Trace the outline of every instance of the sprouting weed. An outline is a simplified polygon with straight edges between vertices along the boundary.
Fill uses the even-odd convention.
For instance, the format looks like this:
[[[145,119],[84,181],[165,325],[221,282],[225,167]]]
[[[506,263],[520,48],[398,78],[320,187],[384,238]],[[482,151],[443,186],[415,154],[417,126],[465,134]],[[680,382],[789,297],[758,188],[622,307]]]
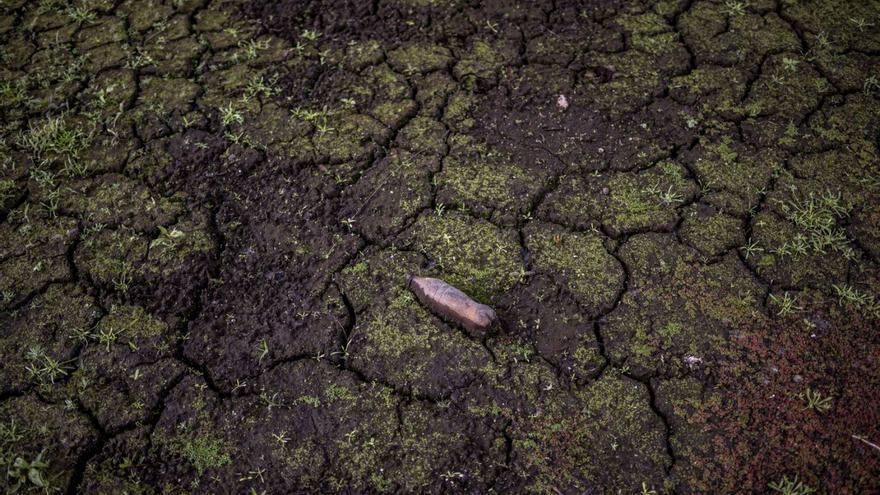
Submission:
[[[827,49],[831,47],[831,44],[827,34],[825,31],[820,31],[816,37],[816,42],[818,46],[822,49]]]
[[[664,192],[660,192],[660,198],[663,203],[669,205],[682,202],[684,198],[682,195],[675,191],[673,191],[673,186],[669,186],[669,188]]]
[[[277,397],[279,393],[275,393],[270,396],[267,392],[263,392],[259,395],[261,400],[268,410],[271,410],[272,408],[280,406],[281,404]]]
[[[265,476],[267,469],[260,467],[249,471],[244,475],[239,478],[239,482],[249,481],[257,479],[262,483],[265,483]]]
[[[806,408],[823,414],[827,412],[831,409],[833,401],[831,396],[822,395],[822,393],[808,388],[804,393],[800,394],[800,398],[806,403]]]
[[[244,91],[243,100],[248,101],[256,97],[269,97],[279,92],[279,90],[276,85],[278,76],[267,79],[262,76],[254,76],[247,84]]]
[[[743,246],[740,248],[743,252],[745,259],[749,259],[749,257],[755,255],[755,256],[759,253],[763,251],[763,248],[760,248],[757,241],[753,241],[752,239],[749,239],[745,246]]]
[[[723,9],[722,12],[730,16],[739,16],[745,14],[748,3],[747,1],[727,0]]]
[[[13,417],[8,423],[4,422],[0,422],[0,445],[7,445],[17,443],[23,438],[23,434],[16,425]]]
[[[30,124],[28,130],[20,134],[18,141],[19,145],[30,150],[42,165],[54,159],[59,158],[67,162],[75,161],[79,155],[91,142],[92,132],[86,133],[82,129],[69,127],[63,115],[58,117],[51,117],[41,122]]]
[[[270,353],[269,348],[266,339],[261,339],[261,340],[257,347],[258,351],[259,351],[258,362],[262,362],[262,360]]]
[[[782,298],[773,294],[770,295],[770,300],[780,308],[776,314],[781,316],[791,314],[796,311],[802,310],[803,308],[795,305],[797,298],[792,296],[787,291],[783,293]]]
[[[82,6],[77,7],[71,6],[67,10],[67,14],[70,19],[79,24],[88,23],[92,21],[96,18],[96,13],[86,7]]]
[[[324,119],[319,122],[315,123],[315,127],[318,133],[322,134],[336,130],[329,125],[326,119]]]
[[[440,475],[443,480],[447,482],[462,479],[466,476],[463,473],[454,471],[447,471]]]
[[[27,487],[25,491],[31,491],[30,489],[36,488],[48,493],[60,490],[59,487],[53,486],[52,482],[47,476],[47,471],[50,465],[42,459],[45,451],[41,451],[33,461],[28,461],[22,457],[17,457],[11,462],[7,472],[8,487],[12,489],[9,493],[14,493],[23,487]]]
[[[220,109],[221,113],[221,121],[224,126],[228,126],[234,124],[242,124],[244,121],[244,117],[240,112],[233,108],[231,102],[229,105]]]
[[[800,64],[800,60],[792,58],[787,57],[783,57],[782,61],[783,63],[783,67],[787,70],[792,72],[797,70],[797,66]]]
[[[793,479],[789,479],[787,475],[778,481],[768,483],[768,488],[784,495],[808,495],[815,493],[815,489],[810,487],[799,480],[797,474]]]
[[[167,229],[163,226],[159,226],[160,235],[149,244],[150,249],[161,247],[169,248],[174,246],[179,239],[185,237],[185,233],[175,228]]]
[[[260,40],[247,40],[239,43],[239,47],[243,49],[244,59],[251,60],[258,58],[258,52],[268,49],[270,43],[269,39],[262,39]]]
[[[50,383],[54,384],[55,380],[63,376],[67,376],[70,369],[69,365],[70,361],[59,361],[50,356],[39,346],[35,346],[28,350],[28,360],[31,362],[25,368],[31,377],[42,383]]]
[[[271,434],[274,440],[282,446],[286,445],[290,439],[286,436],[286,432],[282,431],[281,433],[275,433]]]
[[[874,23],[872,23],[863,18],[849,18],[849,22],[855,26],[861,33],[866,29],[874,26]]]
[[[92,338],[96,339],[100,345],[104,345],[107,352],[109,352],[111,345],[115,344],[121,334],[121,330],[111,327],[102,329],[97,333],[92,333]]]
[[[133,281],[133,274],[134,268],[128,261],[122,264],[117,275],[112,278],[111,282],[115,290],[124,293],[128,292]]]
[[[813,252],[826,255],[829,251],[837,252],[849,260],[856,256],[855,250],[850,246],[844,230],[838,226],[838,220],[845,218],[849,215],[850,208],[842,199],[841,194],[828,191],[821,195],[810,194],[804,199],[780,202],[780,206],[785,217],[799,228],[800,232],[778,249],[779,253],[785,255],[801,255]]]
[[[309,41],[315,41],[323,34],[315,30],[310,30],[306,29],[308,30],[303,30],[301,34],[301,37]]]
[[[851,306],[865,311],[869,314],[876,316],[880,316],[880,303],[874,294],[861,291],[850,285],[844,284],[838,285],[833,283],[832,287],[837,295],[840,306]]]
[[[857,306],[862,306],[868,302],[868,294],[859,291],[850,285],[844,284],[840,285],[834,284],[832,286],[837,295],[841,305],[846,304]]]

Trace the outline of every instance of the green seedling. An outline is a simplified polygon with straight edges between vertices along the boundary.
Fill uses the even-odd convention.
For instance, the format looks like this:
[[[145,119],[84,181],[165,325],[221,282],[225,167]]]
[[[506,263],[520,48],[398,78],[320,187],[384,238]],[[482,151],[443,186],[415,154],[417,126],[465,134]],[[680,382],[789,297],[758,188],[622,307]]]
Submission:
[[[799,397],[806,402],[805,408],[810,409],[822,414],[826,413],[831,409],[833,401],[831,396],[824,395],[820,392],[808,389]]]
[[[793,479],[789,479],[787,475],[780,480],[768,483],[768,488],[784,495],[809,495],[817,491],[799,480],[797,474]]]

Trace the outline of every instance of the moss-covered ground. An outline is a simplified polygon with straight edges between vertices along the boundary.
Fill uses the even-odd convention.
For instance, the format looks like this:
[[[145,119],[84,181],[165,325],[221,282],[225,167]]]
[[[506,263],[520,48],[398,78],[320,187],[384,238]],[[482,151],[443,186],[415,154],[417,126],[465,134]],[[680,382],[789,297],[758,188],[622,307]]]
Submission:
[[[877,0],[541,0],[0,0],[0,487],[7,493],[164,494],[410,493],[585,494],[880,493],[880,4]],[[404,285],[408,274],[441,277],[497,311],[498,323],[479,338],[423,307]]]

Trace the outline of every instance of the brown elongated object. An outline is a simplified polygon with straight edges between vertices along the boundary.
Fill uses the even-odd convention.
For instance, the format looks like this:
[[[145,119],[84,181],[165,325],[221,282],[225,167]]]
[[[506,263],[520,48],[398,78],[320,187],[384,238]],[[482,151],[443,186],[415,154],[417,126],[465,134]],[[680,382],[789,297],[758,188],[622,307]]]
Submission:
[[[482,337],[495,321],[497,317],[493,309],[486,305],[475,301],[460,290],[440,279],[407,275],[407,286],[417,297],[421,303],[435,313],[462,326],[474,337]]]

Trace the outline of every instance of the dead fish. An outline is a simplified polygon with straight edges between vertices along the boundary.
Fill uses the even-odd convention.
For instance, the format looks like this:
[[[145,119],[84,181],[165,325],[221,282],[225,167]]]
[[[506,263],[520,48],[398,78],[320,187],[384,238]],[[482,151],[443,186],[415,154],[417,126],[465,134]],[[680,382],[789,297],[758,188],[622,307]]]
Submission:
[[[422,304],[435,313],[462,326],[473,336],[478,338],[485,334],[497,319],[495,311],[489,306],[476,302],[460,290],[440,279],[407,275],[407,286],[417,297]]]

